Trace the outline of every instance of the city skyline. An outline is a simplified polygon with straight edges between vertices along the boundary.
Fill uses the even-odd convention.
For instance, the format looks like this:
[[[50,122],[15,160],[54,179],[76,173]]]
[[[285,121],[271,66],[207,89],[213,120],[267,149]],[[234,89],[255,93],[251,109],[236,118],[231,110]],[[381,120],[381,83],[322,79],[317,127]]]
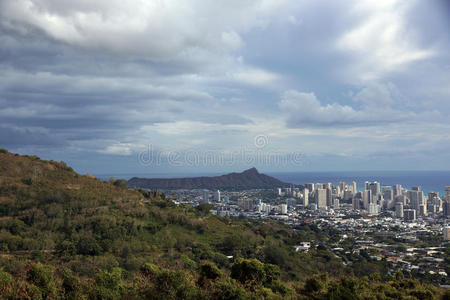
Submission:
[[[402,170],[450,170],[450,103],[450,42],[446,28],[450,28],[450,3],[444,0],[431,1],[307,1],[269,0],[202,2],[186,0],[183,4],[166,1],[126,1],[65,2],[17,0],[0,2],[0,9],[0,147],[23,154],[35,154],[43,158],[63,160],[81,173],[225,172],[245,169],[255,164],[251,157],[277,155],[288,163],[278,164],[279,160],[255,166],[265,171]],[[182,157],[195,152],[201,161],[211,155],[217,157],[248,151],[231,165],[191,163],[185,158],[179,163],[146,164],[142,159],[150,147],[153,154],[163,153],[163,157]]]

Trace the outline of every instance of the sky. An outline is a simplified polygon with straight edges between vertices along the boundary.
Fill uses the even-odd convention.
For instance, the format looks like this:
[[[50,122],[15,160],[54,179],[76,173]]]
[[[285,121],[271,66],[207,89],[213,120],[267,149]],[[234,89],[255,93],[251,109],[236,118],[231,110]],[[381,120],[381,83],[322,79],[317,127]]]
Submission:
[[[238,0],[211,1],[137,0],[0,0],[0,147],[22,154],[34,154],[46,159],[63,160],[80,172],[90,174],[209,172],[239,171],[254,166],[263,171],[392,170],[450,170],[450,1],[442,0],[346,0],[338,1]]]

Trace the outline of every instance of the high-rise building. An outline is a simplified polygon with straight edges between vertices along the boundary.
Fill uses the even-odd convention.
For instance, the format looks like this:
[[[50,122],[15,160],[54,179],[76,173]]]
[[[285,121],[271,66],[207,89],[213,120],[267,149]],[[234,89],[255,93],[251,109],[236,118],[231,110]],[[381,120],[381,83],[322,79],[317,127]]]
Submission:
[[[439,192],[429,192],[428,195],[428,201],[431,201],[429,202],[433,201],[434,198],[439,198]]]
[[[340,187],[339,184],[334,190],[334,192],[335,196],[340,197],[343,193],[343,192]]]
[[[354,198],[353,196],[352,202],[352,206],[353,210],[358,210],[359,208],[359,203],[361,199],[361,198],[355,196]]]
[[[365,183],[364,188],[365,186],[364,190],[369,190],[369,186],[370,182],[369,181],[365,181]]]
[[[431,201],[430,201],[428,202],[427,203],[427,214],[433,216],[439,211],[437,206]]]
[[[281,214],[287,214],[287,205],[285,204],[281,204]]]
[[[305,188],[312,192],[312,190],[313,192],[315,188],[315,184],[313,183],[305,183]]]
[[[297,200],[294,198],[290,198],[286,200],[286,204],[288,208],[295,207],[297,204]]]
[[[335,209],[339,209],[340,205],[340,203],[339,199],[334,199],[333,208]]]
[[[356,194],[357,192],[357,184],[354,180],[352,183],[352,186],[353,194]]]
[[[209,203],[209,192],[208,190],[204,190],[203,192],[203,196],[202,203]]]
[[[345,190],[347,191],[344,191],[343,198],[344,201],[350,201],[353,197],[353,192],[349,190]]]
[[[399,202],[403,203],[404,206],[407,205],[407,201],[408,199],[406,195],[399,195],[395,197],[395,202]]]
[[[225,196],[225,203],[228,204],[229,204],[229,197],[227,196]]]
[[[420,187],[413,187],[413,190],[409,191],[408,192],[409,200],[410,198],[411,207],[417,211],[418,215],[424,216],[427,214],[426,209],[426,204],[424,200],[424,196],[422,191],[421,191]],[[424,208],[422,208],[422,213],[420,213],[420,209],[423,205]]]
[[[404,212],[403,214],[404,209],[403,207],[403,203],[399,202],[398,201],[395,205],[395,216],[398,218],[404,218]]]
[[[446,196],[447,201],[450,201],[450,186],[446,186],[445,189],[446,194],[445,198]]]
[[[283,194],[282,188],[278,188],[278,196],[282,196]]]
[[[414,209],[405,209],[403,210],[404,216],[404,220],[407,221],[415,221],[416,219],[416,210]]]
[[[328,207],[332,207],[333,203],[332,202],[332,189],[328,187],[326,189],[326,206]]]
[[[375,203],[370,203],[369,206],[368,210],[369,214],[375,215],[379,213],[379,206]]]
[[[398,196],[402,195],[402,186],[398,184],[396,184],[393,186],[394,198],[394,199]]]
[[[318,208],[326,208],[327,204],[327,190],[325,189],[317,189],[315,194],[316,198],[317,209]]]
[[[428,201],[430,202],[436,207],[436,211],[434,212],[441,212],[443,209],[443,200],[438,196],[434,196]]]
[[[254,209],[254,201],[252,199],[248,199],[243,198],[239,199],[238,200],[238,206],[242,209],[248,211],[253,211]]]
[[[363,208],[367,210],[369,209],[369,204],[373,202],[372,193],[373,192],[369,189],[362,192],[362,196]]]
[[[372,197],[376,198],[381,192],[380,189],[380,183],[376,181],[375,182],[369,183],[368,187],[369,187],[368,189],[372,191]]]
[[[272,207],[268,204],[261,202],[258,206],[257,208],[258,212],[269,214],[271,211]]]
[[[450,218],[450,201],[447,199],[443,201],[443,216],[448,218],[449,216]]]
[[[221,202],[221,194],[220,190],[217,190],[215,194],[215,201],[217,202]]]
[[[303,193],[303,204],[305,208],[309,205],[309,190],[308,188],[304,188]]]
[[[394,208],[395,205],[394,200],[394,195],[393,191],[390,186],[383,186],[382,189],[382,193],[384,201],[384,203],[383,208],[387,209],[391,209]]]
[[[450,241],[450,227],[444,227],[443,230],[443,236],[444,240],[448,241],[449,239]]]
[[[345,190],[347,190],[346,187],[346,183],[344,182],[339,182],[339,186],[338,184],[339,190],[339,194],[338,192],[339,196],[343,197],[342,196]]]
[[[427,216],[428,212],[427,210],[427,206],[426,204],[422,204],[420,205],[419,206],[418,215],[421,216]]]

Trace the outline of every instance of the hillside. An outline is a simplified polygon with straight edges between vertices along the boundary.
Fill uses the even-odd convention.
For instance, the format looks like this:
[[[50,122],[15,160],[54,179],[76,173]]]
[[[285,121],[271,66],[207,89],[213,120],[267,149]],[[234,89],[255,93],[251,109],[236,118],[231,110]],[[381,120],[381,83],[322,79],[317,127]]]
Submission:
[[[302,241],[330,242],[334,239],[333,228],[319,229],[313,225],[301,224],[293,230],[282,224],[268,220],[231,220],[209,215],[210,204],[195,207],[184,205],[177,206],[162,194],[128,189],[119,180],[112,184],[100,181],[88,175],[79,175],[63,162],[45,161],[33,156],[19,156],[0,149],[0,298],[5,299],[283,299],[359,299],[379,299],[408,297],[408,299],[437,299],[443,293],[441,289],[398,274],[386,275],[384,262],[368,262],[361,255],[361,263],[346,267],[325,247],[314,248],[307,252],[294,252],[294,246]]]
[[[256,168],[252,168],[239,173],[232,173],[224,175],[211,177],[173,178],[157,178],[153,179],[145,178],[139,178],[135,177],[129,180],[129,185],[132,187],[151,189],[220,189],[225,190],[230,189],[234,190],[253,189],[264,189],[280,187],[286,187],[291,185],[270,176],[258,172]]]

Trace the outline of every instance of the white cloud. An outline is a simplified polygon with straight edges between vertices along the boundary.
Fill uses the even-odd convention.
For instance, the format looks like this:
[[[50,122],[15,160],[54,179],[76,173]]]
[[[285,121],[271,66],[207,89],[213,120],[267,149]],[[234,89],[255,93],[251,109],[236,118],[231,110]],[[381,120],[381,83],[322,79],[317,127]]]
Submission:
[[[280,108],[288,117],[287,121],[289,126],[310,125],[323,125],[344,124],[362,123],[366,120],[364,115],[352,108],[352,107],[335,103],[326,105],[322,105],[316,97],[314,93],[307,93],[290,90],[284,93],[280,102],[279,103]]]
[[[394,103],[394,99],[392,97],[393,92],[398,94],[395,86],[391,83],[385,84],[385,85],[373,82],[359,91],[353,98],[356,101],[362,102],[365,106],[382,107],[390,106]]]
[[[382,93],[386,91],[378,85],[378,89],[373,87],[365,88],[356,95],[356,99],[364,100],[364,105],[360,110],[347,105],[342,105],[338,103],[322,104],[317,98],[314,93],[306,93],[293,90],[286,91],[282,96],[279,106],[282,112],[286,115],[287,125],[291,127],[338,126],[371,126],[379,124],[404,121],[418,116],[415,113],[406,111],[398,111],[393,109],[390,105],[391,100],[390,96]]]
[[[118,155],[122,155],[127,156],[132,154],[133,152],[133,146],[130,144],[117,143],[108,146],[104,149],[103,150],[99,150],[98,152],[108,154]]]
[[[359,55],[359,61],[354,66],[350,68],[364,80],[373,80],[381,77],[384,73],[394,71],[416,61],[431,57],[434,53],[433,49],[429,48],[422,48],[416,44],[414,32],[406,22],[406,14],[413,1],[401,1],[397,0],[381,1],[362,0],[355,3],[353,14],[359,16],[362,21],[359,25],[351,29],[338,38],[337,43],[338,49]]]
[[[295,17],[294,15],[292,15],[288,16],[288,19],[287,19],[289,23],[291,23],[293,25],[300,25],[302,24],[302,20],[300,18],[300,20]]]
[[[274,83],[281,78],[279,75],[262,69],[257,68],[253,68],[247,67],[240,70],[229,75],[230,78],[238,83],[242,83],[259,86],[266,86]]]
[[[162,59],[172,58],[181,54],[188,49],[202,48],[214,52],[224,52],[236,50],[242,46],[242,41],[238,33],[247,31],[256,26],[263,26],[269,22],[269,16],[275,14],[285,5],[285,1],[266,0],[236,1],[220,1],[208,2],[192,0],[183,2],[167,0],[141,1],[137,0],[127,1],[114,0],[102,1],[78,1],[21,0],[17,1],[3,1],[0,5],[0,14],[4,23],[12,23],[25,24],[41,30],[54,39],[83,47],[128,54],[135,54]]]

